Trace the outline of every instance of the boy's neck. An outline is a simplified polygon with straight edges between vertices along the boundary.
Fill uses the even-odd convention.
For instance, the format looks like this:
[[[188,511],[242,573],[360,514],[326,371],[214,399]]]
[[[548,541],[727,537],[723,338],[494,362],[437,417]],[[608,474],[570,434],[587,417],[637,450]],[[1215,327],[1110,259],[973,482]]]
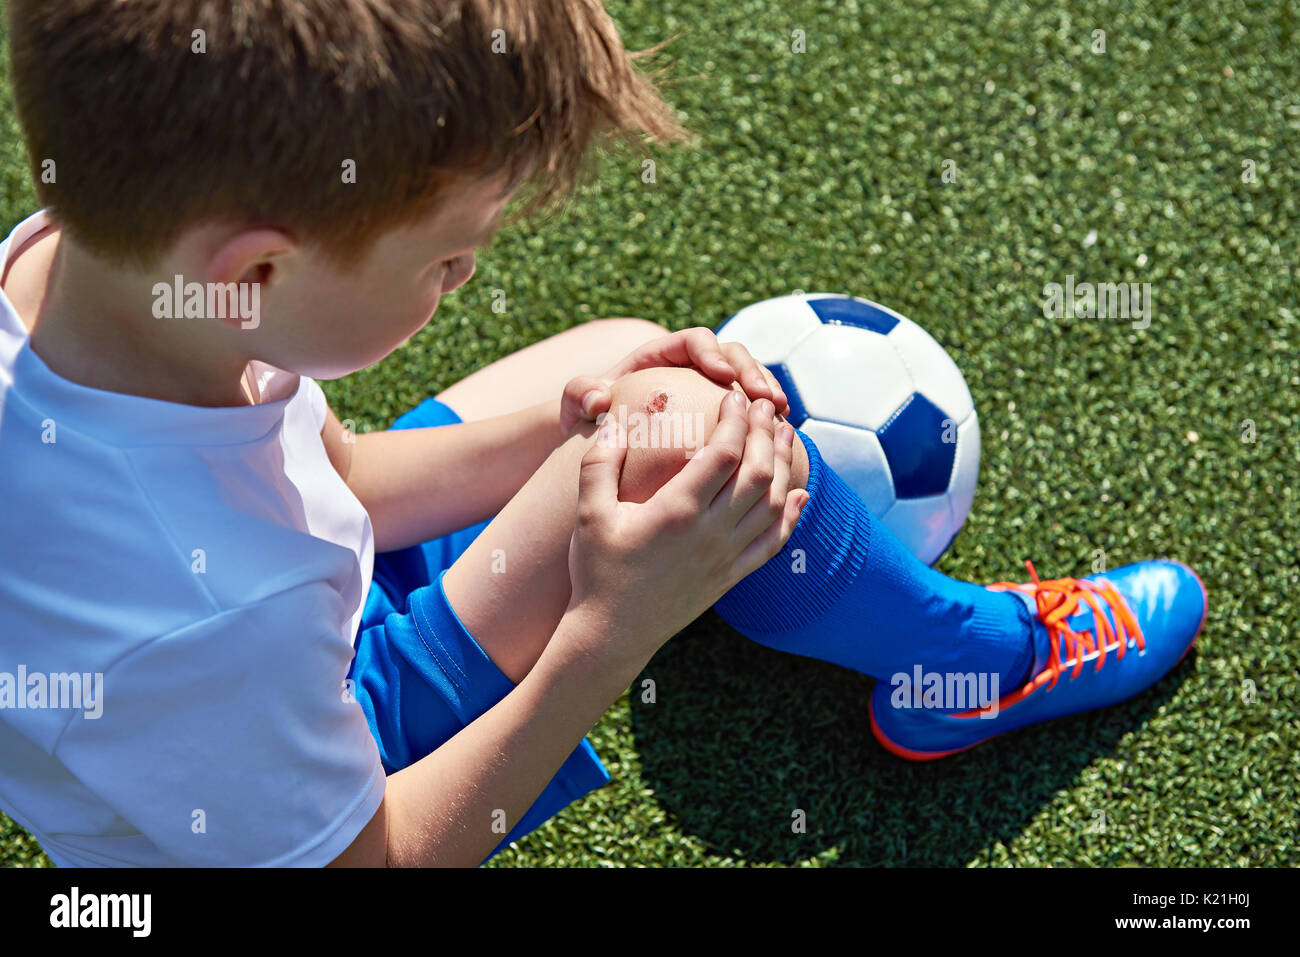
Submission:
[[[31,334],[31,348],[56,375],[90,388],[203,407],[245,406],[253,403],[241,379],[249,357],[230,354],[214,329],[206,328],[196,321],[157,319],[152,312],[152,284],[136,275],[108,268],[63,239],[57,226],[37,235],[15,254],[0,283]]]

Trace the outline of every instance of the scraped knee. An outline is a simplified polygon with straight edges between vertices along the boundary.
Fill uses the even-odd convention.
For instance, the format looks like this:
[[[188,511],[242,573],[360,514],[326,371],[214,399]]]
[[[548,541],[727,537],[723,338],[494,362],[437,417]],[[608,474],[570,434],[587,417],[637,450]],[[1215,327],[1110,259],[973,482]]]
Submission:
[[[717,422],[721,403],[730,390],[689,368],[653,368],[628,374],[614,383],[609,415],[616,417],[626,436],[628,448],[620,485],[620,500],[638,503],[646,501],[666,482],[681,469],[695,452],[706,444]]]

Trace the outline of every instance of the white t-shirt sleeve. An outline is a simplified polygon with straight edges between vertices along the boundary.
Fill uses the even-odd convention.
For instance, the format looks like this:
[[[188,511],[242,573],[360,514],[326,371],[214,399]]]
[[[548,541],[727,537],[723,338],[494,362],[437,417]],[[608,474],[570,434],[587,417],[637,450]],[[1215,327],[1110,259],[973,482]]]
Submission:
[[[343,852],[374,814],[384,793],[385,774],[361,708],[343,686],[354,649],[341,636],[338,621],[348,617],[338,594],[324,582],[310,582],[252,604],[220,613],[140,646],[104,672],[100,717],[72,716],[55,744],[55,754],[71,772],[178,864],[208,866],[324,866]]]
[[[307,383],[307,388],[312,414],[316,423],[316,431],[319,432],[324,429],[327,418],[328,402],[323,390],[317,381],[310,378]]]

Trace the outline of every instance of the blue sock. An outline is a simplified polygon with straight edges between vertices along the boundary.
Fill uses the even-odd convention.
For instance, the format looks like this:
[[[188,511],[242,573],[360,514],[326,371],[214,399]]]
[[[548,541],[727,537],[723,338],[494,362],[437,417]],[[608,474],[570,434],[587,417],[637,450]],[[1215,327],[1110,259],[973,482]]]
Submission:
[[[736,585],[714,605],[716,611],[741,634],[765,646],[834,663],[885,680],[900,672],[910,675],[918,663],[926,671],[958,673],[975,672],[997,673],[1002,693],[1008,693],[1028,677],[1034,658],[1032,619],[1024,601],[1013,593],[993,591],[948,577],[923,564],[869,512],[861,500],[825,462],[811,440],[799,432],[809,458],[808,501],[791,538],[781,552]]]

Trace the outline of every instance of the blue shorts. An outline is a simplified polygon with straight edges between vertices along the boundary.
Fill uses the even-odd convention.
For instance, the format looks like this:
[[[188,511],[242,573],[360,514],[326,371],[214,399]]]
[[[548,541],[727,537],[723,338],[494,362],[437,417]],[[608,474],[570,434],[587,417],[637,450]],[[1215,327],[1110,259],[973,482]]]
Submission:
[[[491,660],[465,628],[449,604],[441,582],[446,571],[488,523],[483,523],[401,550],[376,554],[373,579],[364,609],[349,677],[378,746],[385,770],[391,774],[429,754],[505,697],[516,686]],[[524,815],[487,858],[527,834],[574,801],[610,781],[610,775],[585,737]],[[431,397],[396,420],[393,429],[447,425],[462,421],[451,408]]]

